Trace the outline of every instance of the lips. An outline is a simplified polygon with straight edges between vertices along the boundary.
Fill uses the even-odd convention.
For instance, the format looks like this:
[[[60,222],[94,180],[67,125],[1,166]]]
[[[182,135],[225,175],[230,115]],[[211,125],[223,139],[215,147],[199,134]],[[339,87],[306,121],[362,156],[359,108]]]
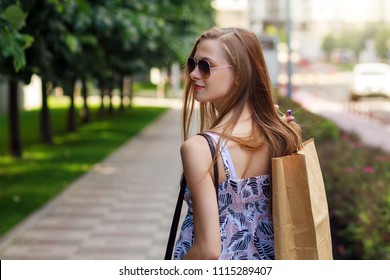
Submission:
[[[202,86],[195,84],[194,87],[195,91],[198,91],[204,88],[204,86]]]

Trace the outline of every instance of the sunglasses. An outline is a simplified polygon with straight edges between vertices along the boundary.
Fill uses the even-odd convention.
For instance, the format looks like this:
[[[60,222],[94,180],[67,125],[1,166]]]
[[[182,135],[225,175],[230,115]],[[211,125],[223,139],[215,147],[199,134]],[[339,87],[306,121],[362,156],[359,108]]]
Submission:
[[[234,67],[232,65],[213,67],[212,67],[208,61],[203,59],[196,60],[195,58],[190,57],[187,61],[187,68],[189,73],[193,72],[195,69],[197,65],[199,70],[199,71],[202,76],[202,77],[207,78],[209,77],[211,73],[209,72],[213,69],[217,69],[228,68]]]

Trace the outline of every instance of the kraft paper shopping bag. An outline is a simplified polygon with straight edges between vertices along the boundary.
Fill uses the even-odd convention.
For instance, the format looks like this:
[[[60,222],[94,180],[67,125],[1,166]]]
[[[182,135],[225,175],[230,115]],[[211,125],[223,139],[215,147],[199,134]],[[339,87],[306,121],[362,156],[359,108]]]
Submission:
[[[328,206],[323,178],[313,138],[303,143],[303,148],[296,154],[272,159],[272,199],[273,217],[275,240],[275,255],[276,259],[293,259],[297,260],[332,259],[332,249]]]

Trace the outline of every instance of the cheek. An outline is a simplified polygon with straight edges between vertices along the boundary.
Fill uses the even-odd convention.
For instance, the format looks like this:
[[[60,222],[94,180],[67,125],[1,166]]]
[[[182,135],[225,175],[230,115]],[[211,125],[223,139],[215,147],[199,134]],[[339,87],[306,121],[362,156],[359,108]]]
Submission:
[[[214,101],[219,99],[224,98],[230,89],[234,81],[234,77],[232,76],[220,75],[213,74],[215,75],[210,78],[205,80],[204,81],[205,88],[200,91],[195,91],[194,94],[194,98],[199,102]]]
[[[217,79],[209,82],[207,86],[207,90],[216,98],[220,98],[225,96],[230,89],[233,82],[233,79],[224,77],[225,78]]]
[[[226,84],[215,84],[217,85],[212,88],[210,88],[211,93],[215,99],[225,97],[230,87]]]

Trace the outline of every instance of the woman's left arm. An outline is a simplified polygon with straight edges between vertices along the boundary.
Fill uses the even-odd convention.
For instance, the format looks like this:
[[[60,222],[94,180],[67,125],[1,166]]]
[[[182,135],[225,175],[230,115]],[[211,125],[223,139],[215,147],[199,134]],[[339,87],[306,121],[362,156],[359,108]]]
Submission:
[[[197,135],[184,142],[181,148],[181,153],[185,177],[191,193],[192,204],[193,208],[195,240],[187,255],[185,255],[184,259],[218,259],[220,254],[221,248],[219,220],[218,206],[215,188],[213,181],[211,172],[213,164],[208,144],[204,137]]]

